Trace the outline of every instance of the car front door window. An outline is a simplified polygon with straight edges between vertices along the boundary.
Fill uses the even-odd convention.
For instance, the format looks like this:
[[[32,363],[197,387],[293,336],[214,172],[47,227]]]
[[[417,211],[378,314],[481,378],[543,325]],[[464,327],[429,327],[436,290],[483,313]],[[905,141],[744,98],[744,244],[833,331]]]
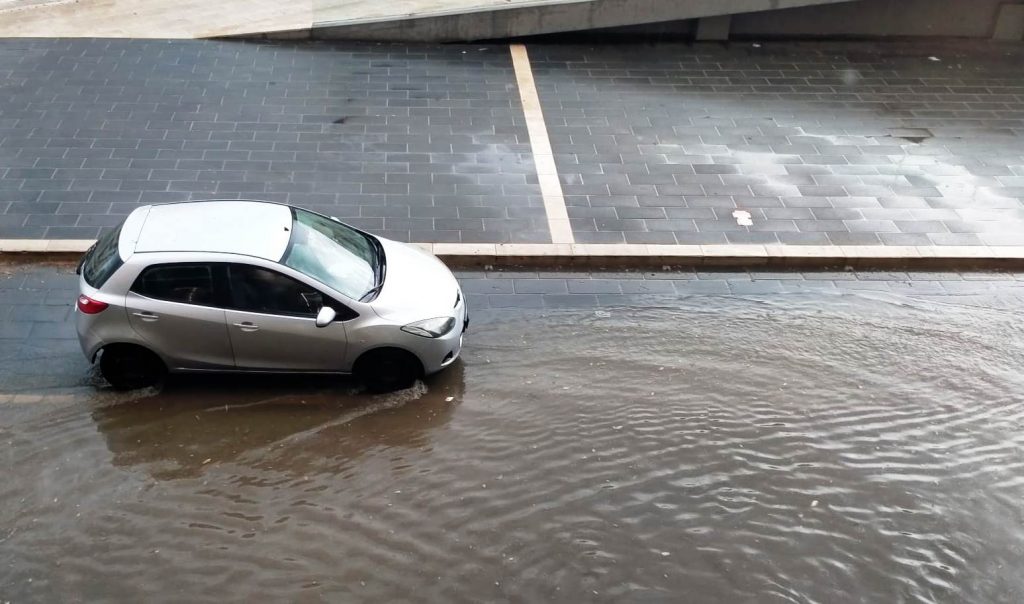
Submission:
[[[306,317],[314,317],[324,304],[324,297],[319,291],[296,280],[271,270],[254,266],[232,265],[230,269],[234,307],[240,310],[257,313]]]
[[[325,326],[316,326],[315,317],[324,305],[342,308],[339,304],[313,287],[273,270],[253,265],[232,264],[228,269],[231,297],[231,307],[227,314],[236,363],[240,368],[263,370],[269,369],[291,371],[339,371],[345,368],[346,337],[343,319],[354,316],[339,313],[337,321]]]

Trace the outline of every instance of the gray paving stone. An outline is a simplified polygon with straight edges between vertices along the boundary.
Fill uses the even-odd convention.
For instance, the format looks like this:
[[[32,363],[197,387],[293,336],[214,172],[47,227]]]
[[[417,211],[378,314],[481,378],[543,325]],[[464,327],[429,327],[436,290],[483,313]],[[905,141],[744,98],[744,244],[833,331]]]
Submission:
[[[73,325],[66,322],[31,322],[28,337],[31,340],[47,339],[52,340],[77,340],[77,334]]]
[[[626,244],[669,245],[681,243],[674,232],[625,232],[623,234]]]
[[[576,231],[574,234],[577,243],[588,244],[618,244],[626,242],[626,234],[622,232],[596,232]]]
[[[35,305],[14,305],[7,316],[8,320],[18,322],[22,321],[34,323],[47,322],[63,322],[67,317],[70,311],[70,306],[61,307],[57,306]]]
[[[964,280],[966,281],[946,282],[941,282],[942,287],[945,292],[956,295],[985,293],[991,291],[994,286],[992,281],[982,281]]]
[[[568,287],[564,279],[539,279],[533,278],[531,279],[514,279],[514,289],[515,293],[524,294],[568,294]]]
[[[668,280],[621,280],[620,287],[623,294],[675,294],[676,290],[672,281]]]
[[[941,295],[948,292],[940,282],[922,281],[910,281],[902,283],[896,282],[888,283],[888,291],[895,294],[914,295]]]
[[[547,295],[543,296],[544,306],[548,308],[568,308],[591,307],[598,306],[598,296],[591,294],[556,294],[552,295]]]
[[[775,280],[766,280],[762,281],[752,281],[748,282],[738,281],[729,283],[730,292],[739,295],[780,293],[784,290],[782,282]]]
[[[723,279],[715,279],[713,280],[704,280],[678,281],[674,283],[678,294],[685,295],[718,294],[723,295],[731,293],[729,282]]]
[[[737,245],[761,245],[776,244],[780,242],[780,236],[785,233],[769,232],[728,232],[724,234],[726,235],[727,243]]]
[[[0,344],[8,340],[13,347],[13,341],[16,341],[28,338],[33,326],[32,322],[13,322],[6,320],[0,324]]]
[[[831,242],[826,233],[793,233],[786,232],[777,234],[780,243],[788,245],[812,245],[816,246],[825,245],[831,245]]]
[[[621,284],[618,280],[602,279],[571,279],[567,281],[568,292],[576,294],[614,294],[621,293]]]
[[[881,245],[881,240],[878,234],[871,232],[860,232],[856,233],[842,232],[831,232],[827,232],[828,238],[832,245],[847,245],[851,246],[862,245]]]
[[[933,244],[930,238],[924,233],[890,233],[885,232],[877,234],[883,245],[918,246],[929,246]]]
[[[984,245],[982,240],[977,234],[961,233],[936,233],[927,235],[933,245],[942,246],[965,246]]]
[[[543,308],[545,305],[544,300],[544,296],[539,294],[496,294],[488,296],[489,308]]]
[[[510,294],[514,293],[514,282],[510,280],[482,279],[464,279],[461,283],[461,287],[466,294]]]
[[[466,296],[468,306],[472,309],[475,310],[490,308],[489,297],[485,294],[471,294],[467,293]]]

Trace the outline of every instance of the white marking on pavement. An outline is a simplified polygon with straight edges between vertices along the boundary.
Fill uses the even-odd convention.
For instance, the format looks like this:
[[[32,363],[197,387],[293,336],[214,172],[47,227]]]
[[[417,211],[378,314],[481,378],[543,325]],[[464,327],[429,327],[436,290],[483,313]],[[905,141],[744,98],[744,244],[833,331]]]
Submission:
[[[732,215],[736,220],[739,225],[744,226],[752,226],[753,222],[751,218],[751,212],[741,210],[737,210],[732,213]]]
[[[537,173],[553,244],[571,244],[575,242],[568,216],[563,194],[557,171],[543,114],[525,45],[513,44],[510,49],[533,156]]]

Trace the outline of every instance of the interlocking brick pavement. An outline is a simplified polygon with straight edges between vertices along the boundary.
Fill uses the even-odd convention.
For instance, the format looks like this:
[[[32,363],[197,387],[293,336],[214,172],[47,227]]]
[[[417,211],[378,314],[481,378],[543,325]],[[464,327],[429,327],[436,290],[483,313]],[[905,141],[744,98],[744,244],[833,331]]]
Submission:
[[[307,206],[393,239],[431,243],[546,243],[551,241],[508,47],[502,44],[434,46],[277,42],[18,39],[0,42],[0,239],[91,239],[144,203],[210,198],[258,198]],[[577,243],[850,245],[855,246],[1024,246],[1024,46],[959,42],[813,43],[763,43],[576,46],[531,44],[528,48]],[[749,227],[732,213],[749,212]]]
[[[409,242],[550,242],[507,45],[430,46],[204,41],[6,39],[0,43],[0,238],[93,238],[141,204],[207,198],[252,198],[286,202],[312,208],[385,236]]]
[[[1023,245],[1024,241],[1024,53],[1021,46],[956,43],[779,43],[763,43],[578,46],[530,45],[531,58],[576,239],[583,243],[886,245]],[[738,209],[751,213],[753,226],[741,226],[731,214]]]

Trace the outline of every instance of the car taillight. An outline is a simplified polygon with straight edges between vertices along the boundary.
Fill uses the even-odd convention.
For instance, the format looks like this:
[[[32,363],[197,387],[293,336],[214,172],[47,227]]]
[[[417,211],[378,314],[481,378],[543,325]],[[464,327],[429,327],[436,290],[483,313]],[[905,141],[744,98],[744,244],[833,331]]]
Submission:
[[[77,303],[77,307],[79,311],[85,314],[97,314],[108,308],[109,304],[95,300],[83,294],[78,297]]]

